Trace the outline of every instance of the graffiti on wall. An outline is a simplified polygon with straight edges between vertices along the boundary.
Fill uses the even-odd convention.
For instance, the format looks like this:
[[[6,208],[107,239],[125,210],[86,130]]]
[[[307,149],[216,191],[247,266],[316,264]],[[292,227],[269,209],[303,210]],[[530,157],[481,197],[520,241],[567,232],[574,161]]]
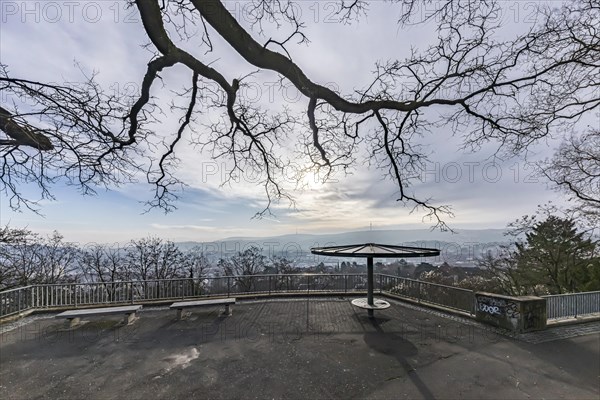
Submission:
[[[519,304],[516,302],[512,301],[508,301],[505,310],[506,316],[509,318],[513,318],[517,319],[520,317]]]
[[[499,298],[487,296],[477,296],[477,307],[478,311],[484,313],[485,319],[495,321],[495,323],[507,328],[518,329],[520,318],[521,320],[520,302],[509,299]]]
[[[528,298],[496,297],[492,295],[488,296],[482,293],[476,295],[476,316],[478,320],[498,326],[507,329],[512,329],[513,331],[524,332],[543,329],[546,327],[546,300],[542,298]]]
[[[506,306],[507,306],[507,301],[504,299],[496,298],[485,296],[479,296],[477,299],[478,307],[479,311],[492,315],[496,316],[497,315],[504,315]]]

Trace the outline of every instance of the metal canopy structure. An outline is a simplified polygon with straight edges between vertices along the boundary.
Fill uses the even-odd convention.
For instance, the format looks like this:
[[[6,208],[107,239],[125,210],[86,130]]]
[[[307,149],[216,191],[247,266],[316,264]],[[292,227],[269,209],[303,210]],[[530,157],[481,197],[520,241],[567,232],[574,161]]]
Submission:
[[[437,256],[441,253],[438,249],[414,247],[387,245],[370,243],[360,244],[311,248],[311,253],[318,255],[342,257],[367,257],[367,268],[368,286],[367,299],[356,299],[352,301],[354,305],[368,310],[368,314],[371,319],[374,315],[374,309],[384,309],[390,306],[388,302],[381,300],[374,301],[373,294],[373,258],[399,258],[430,257]]]
[[[391,258],[429,257],[440,255],[440,250],[428,248],[413,247],[368,243],[366,244],[361,244],[311,248],[311,253],[319,255],[345,257],[354,257]]]

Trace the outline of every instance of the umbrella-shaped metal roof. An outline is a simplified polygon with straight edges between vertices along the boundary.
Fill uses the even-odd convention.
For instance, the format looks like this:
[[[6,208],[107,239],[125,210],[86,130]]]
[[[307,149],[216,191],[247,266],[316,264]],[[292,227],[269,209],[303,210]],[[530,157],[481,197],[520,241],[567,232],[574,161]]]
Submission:
[[[397,258],[420,257],[431,257],[440,255],[440,250],[436,249],[404,246],[386,245],[370,243],[361,244],[311,248],[311,252],[318,255],[344,257],[367,257],[367,299],[356,299],[352,301],[354,305],[368,310],[368,314],[371,319],[374,315],[373,312],[377,309],[384,309],[390,306],[389,302],[374,299],[373,258]]]
[[[311,252],[314,254],[327,256],[352,257],[395,258],[424,257],[430,257],[437,256],[441,253],[438,249],[414,247],[387,245],[370,243],[360,244],[311,248]]]

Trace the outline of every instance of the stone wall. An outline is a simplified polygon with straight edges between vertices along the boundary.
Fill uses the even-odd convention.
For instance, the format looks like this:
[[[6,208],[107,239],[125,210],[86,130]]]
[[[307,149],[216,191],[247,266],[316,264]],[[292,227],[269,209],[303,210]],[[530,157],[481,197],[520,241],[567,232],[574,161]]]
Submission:
[[[479,292],[475,294],[476,300],[476,319],[479,321],[516,332],[526,332],[545,329],[547,320],[546,305],[546,300],[542,298],[533,296],[507,296],[483,292]]]

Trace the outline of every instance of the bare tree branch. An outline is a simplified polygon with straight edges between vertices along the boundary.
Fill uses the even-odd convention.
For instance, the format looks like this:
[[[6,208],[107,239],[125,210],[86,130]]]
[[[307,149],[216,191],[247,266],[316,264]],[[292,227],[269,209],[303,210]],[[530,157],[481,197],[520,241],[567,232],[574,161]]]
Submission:
[[[91,75],[82,84],[60,86],[14,77],[3,64],[0,70],[0,90],[32,101],[26,108],[10,102],[0,104],[0,155],[0,188],[10,199],[11,206],[35,207],[35,201],[23,196],[20,185],[34,182],[40,189],[42,198],[51,198],[51,185],[65,178],[84,193],[93,193],[98,186],[108,187],[135,181],[141,173],[154,188],[154,198],[147,204],[169,210],[177,196],[171,188],[181,183],[176,171],[178,149],[185,131],[190,130],[191,142],[217,159],[227,160],[228,170],[224,184],[235,182],[239,175],[251,171],[257,173],[266,197],[266,206],[259,216],[268,212],[273,201],[288,200],[293,204],[294,197],[283,183],[286,169],[297,156],[308,163],[299,170],[326,170],[326,180],[335,171],[346,171],[357,165],[360,146],[367,148],[367,163],[374,163],[398,186],[398,200],[422,210],[442,229],[449,228],[443,219],[452,215],[449,206],[435,204],[431,198],[410,191],[417,166],[428,158],[419,140],[439,126],[451,127],[453,133],[461,135],[465,149],[477,149],[489,142],[497,143],[499,156],[521,154],[547,136],[568,130],[600,109],[600,3],[596,0],[576,0],[554,8],[539,6],[537,21],[528,32],[504,41],[495,36],[501,3],[486,0],[440,1],[430,15],[420,16],[415,0],[401,0],[395,3],[400,12],[399,25],[434,24],[437,37],[428,48],[412,49],[409,57],[376,62],[372,81],[348,95],[315,81],[291,58],[293,42],[309,44],[304,22],[290,0],[253,0],[248,7],[248,24],[243,24],[218,0],[138,0],[131,3],[140,13],[142,24],[155,54],[147,66],[140,92],[127,96],[107,95]],[[293,115],[285,105],[274,112],[239,96],[250,74],[226,78],[222,68],[207,57],[219,43],[210,39],[219,36],[254,71],[274,71],[279,77],[280,88],[290,83],[306,102],[305,115]],[[187,68],[193,75],[192,84],[182,92],[191,99],[177,131],[161,136],[156,129],[162,111],[151,94],[162,71],[175,66]],[[573,141],[556,156],[574,162],[575,169],[587,175],[581,183],[565,169],[566,163],[555,163],[544,170],[547,178],[586,204],[596,206],[598,176],[590,169],[584,142]],[[344,24],[368,14],[368,3],[361,1],[339,1],[336,15]],[[198,122],[193,107],[202,100],[203,112],[219,115],[218,121]],[[183,49],[188,42],[205,50],[204,56]],[[266,36],[264,26],[272,23],[281,37]],[[289,154],[290,139],[297,143],[300,153]],[[431,119],[429,109],[440,115],[438,120]]]

